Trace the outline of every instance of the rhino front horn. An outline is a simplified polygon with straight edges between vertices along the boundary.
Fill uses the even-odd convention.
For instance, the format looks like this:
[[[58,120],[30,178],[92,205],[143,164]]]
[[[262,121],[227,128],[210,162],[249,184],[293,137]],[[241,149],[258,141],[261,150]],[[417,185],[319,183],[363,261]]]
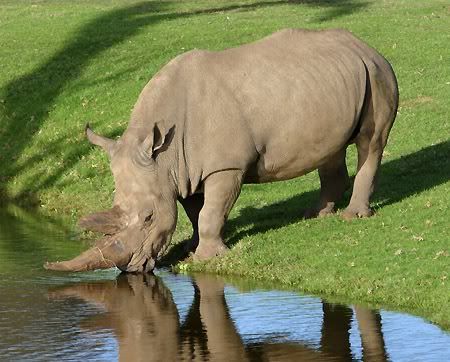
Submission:
[[[90,143],[101,147],[110,155],[111,155],[113,150],[114,150],[116,143],[117,142],[113,140],[103,136],[97,134],[93,131],[91,129],[89,123],[87,123],[85,127],[85,133]]]
[[[127,253],[124,249],[122,243],[119,241],[109,241],[103,243],[103,246],[95,246],[71,260],[58,262],[48,262],[44,264],[44,268],[48,270],[63,271],[70,271],[74,272],[85,271],[100,269],[106,269],[116,267],[122,270],[125,270],[127,265],[131,258],[131,253]]]

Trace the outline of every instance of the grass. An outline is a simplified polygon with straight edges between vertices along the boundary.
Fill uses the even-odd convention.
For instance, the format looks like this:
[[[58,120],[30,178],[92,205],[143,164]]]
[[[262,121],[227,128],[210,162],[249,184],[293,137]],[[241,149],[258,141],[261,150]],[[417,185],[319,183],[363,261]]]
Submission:
[[[322,0],[286,1],[104,1],[6,1],[0,3],[0,196],[2,201],[37,207],[48,212],[72,214],[74,218],[89,211],[110,207],[113,185],[107,158],[101,151],[90,147],[83,136],[83,126],[88,120],[99,133],[117,137],[126,127],[130,111],[141,89],[157,70],[176,55],[193,48],[221,49],[245,43],[285,27],[324,28],[339,27],[349,29],[385,55],[393,65],[399,80],[401,99],[398,117],[391,134],[381,170],[379,187],[373,199],[376,217],[344,223],[338,216],[306,221],[301,219],[302,211],[318,197],[318,177],[315,173],[287,182],[245,187],[231,215],[225,235],[233,249],[226,257],[204,264],[182,264],[183,269],[241,275],[257,279],[272,280],[287,287],[411,312],[424,316],[446,328],[450,328],[449,257],[450,133],[449,110],[450,88],[450,60],[448,49],[450,42],[450,7],[447,0],[326,1]],[[190,228],[182,212],[174,242],[189,238]],[[355,156],[352,149],[347,160],[354,173]]]

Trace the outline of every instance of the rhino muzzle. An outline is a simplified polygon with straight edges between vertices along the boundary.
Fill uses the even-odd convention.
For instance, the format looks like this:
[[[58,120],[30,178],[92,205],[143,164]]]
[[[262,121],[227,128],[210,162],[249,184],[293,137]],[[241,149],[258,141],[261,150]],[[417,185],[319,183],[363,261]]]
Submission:
[[[153,250],[146,252],[144,245],[151,236],[150,231],[146,235],[142,235],[143,240],[141,245],[137,247],[135,242],[133,247],[122,238],[130,237],[125,229],[123,212],[117,207],[111,208],[111,210],[100,212],[86,216],[80,219],[79,224],[82,228],[93,231],[100,232],[106,235],[94,244],[95,245],[75,258],[65,261],[49,262],[45,263],[44,268],[48,270],[79,272],[100,269],[106,269],[116,267],[124,272],[139,273],[150,273],[155,267],[156,259],[159,255],[153,255]]]
[[[97,245],[89,249],[73,259],[65,261],[50,262],[44,263],[44,268],[48,270],[76,272],[86,271],[100,269],[106,269],[115,267],[124,272],[137,273],[149,273],[153,271],[156,262],[155,258],[148,255],[141,250],[133,252],[124,247],[122,242],[111,237],[107,237],[96,243]]]

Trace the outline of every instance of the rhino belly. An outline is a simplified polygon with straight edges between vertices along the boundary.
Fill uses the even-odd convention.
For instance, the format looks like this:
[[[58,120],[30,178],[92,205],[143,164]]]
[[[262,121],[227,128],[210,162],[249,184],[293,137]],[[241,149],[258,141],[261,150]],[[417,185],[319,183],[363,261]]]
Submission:
[[[319,168],[347,145],[348,137],[354,127],[350,126],[340,129],[330,131],[328,135],[321,133],[315,135],[303,134],[300,130],[296,133],[294,129],[289,137],[290,141],[286,141],[286,137],[280,137],[277,139],[276,135],[265,145],[260,149],[256,161],[252,163],[247,171],[246,176],[245,183],[262,183],[286,180],[301,176]]]

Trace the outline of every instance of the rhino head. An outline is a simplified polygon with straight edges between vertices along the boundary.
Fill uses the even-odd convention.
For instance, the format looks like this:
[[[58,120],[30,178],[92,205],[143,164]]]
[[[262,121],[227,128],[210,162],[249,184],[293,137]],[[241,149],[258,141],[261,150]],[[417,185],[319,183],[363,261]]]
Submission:
[[[144,140],[141,131],[129,130],[117,141],[96,134],[86,125],[86,136],[92,144],[102,147],[109,156],[115,184],[115,192],[113,206],[110,210],[94,213],[80,219],[79,225],[85,229],[103,233],[104,237],[97,241],[93,247],[71,260],[58,262],[46,263],[44,267],[51,270],[74,271],[82,271],[115,267],[127,272],[149,272],[153,270],[156,261],[162,254],[169,243],[176,224],[177,215],[175,186],[170,170],[170,163],[165,151],[170,143],[173,128],[168,131],[161,125],[156,124]]]

